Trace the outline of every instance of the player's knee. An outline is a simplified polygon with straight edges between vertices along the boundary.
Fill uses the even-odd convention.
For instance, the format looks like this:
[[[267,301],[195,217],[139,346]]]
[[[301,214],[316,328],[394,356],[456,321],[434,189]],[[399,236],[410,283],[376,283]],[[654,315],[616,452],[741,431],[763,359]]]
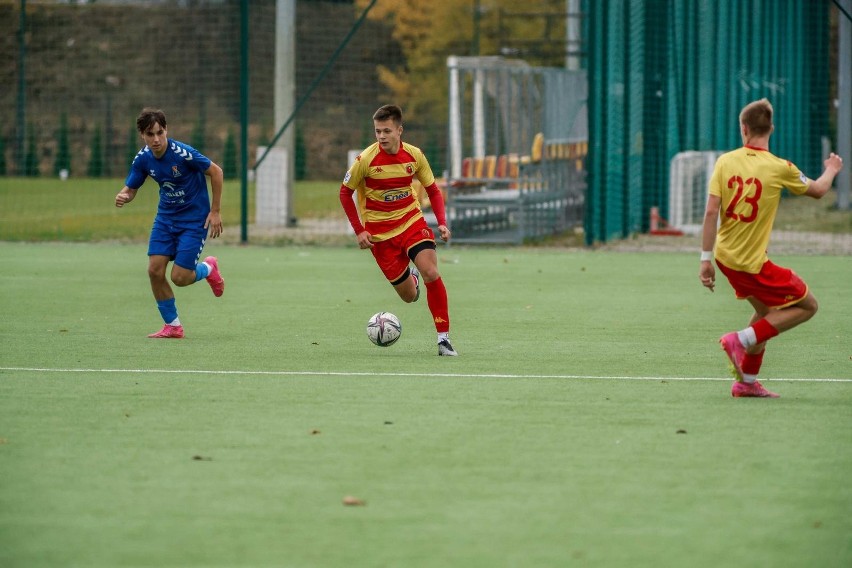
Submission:
[[[802,322],[809,320],[816,314],[819,308],[818,302],[812,294],[807,294],[809,295],[795,306],[803,310],[801,321]]]
[[[176,270],[172,272],[171,279],[174,284],[179,287],[184,287],[194,283],[195,281],[194,272],[190,271],[184,269],[179,271]]]
[[[158,266],[148,266],[148,274],[149,278],[152,282],[161,281],[165,279],[165,269]]]
[[[815,297],[812,295],[810,296],[811,302],[811,307],[809,311],[811,312],[811,317],[816,314],[819,308],[819,306],[818,302]]]
[[[424,282],[433,282],[441,277],[440,273],[436,266],[421,270],[421,276]]]

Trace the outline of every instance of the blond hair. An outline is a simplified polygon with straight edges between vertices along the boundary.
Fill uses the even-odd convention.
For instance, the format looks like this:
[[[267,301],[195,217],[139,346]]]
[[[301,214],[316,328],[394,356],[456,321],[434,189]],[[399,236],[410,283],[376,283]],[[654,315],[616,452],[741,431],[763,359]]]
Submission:
[[[740,123],[748,128],[749,133],[758,136],[763,136],[769,134],[773,128],[773,109],[772,105],[766,97],[750,103],[742,109],[739,117]]]

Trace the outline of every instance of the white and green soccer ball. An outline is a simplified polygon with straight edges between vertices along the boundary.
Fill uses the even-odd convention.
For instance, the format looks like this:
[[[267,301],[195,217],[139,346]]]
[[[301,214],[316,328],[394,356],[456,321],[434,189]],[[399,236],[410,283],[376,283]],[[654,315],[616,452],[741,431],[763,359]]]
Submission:
[[[392,345],[398,340],[402,332],[402,326],[400,320],[393,314],[389,312],[378,312],[369,319],[366,330],[367,335],[371,342],[378,346],[385,347]]]

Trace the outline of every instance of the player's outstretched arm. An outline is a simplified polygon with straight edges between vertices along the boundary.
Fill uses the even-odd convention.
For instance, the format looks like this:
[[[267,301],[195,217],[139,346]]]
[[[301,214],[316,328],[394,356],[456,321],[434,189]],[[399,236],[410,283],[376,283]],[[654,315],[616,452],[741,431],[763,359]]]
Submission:
[[[134,199],[136,194],[136,191],[126,186],[115,196],[115,206],[120,208]]]
[[[811,180],[805,195],[817,199],[819,199],[828,192],[832,185],[835,177],[842,170],[843,164],[842,158],[835,153],[831,153],[828,158],[824,161],[824,165],[825,169],[822,175],[816,180]]]

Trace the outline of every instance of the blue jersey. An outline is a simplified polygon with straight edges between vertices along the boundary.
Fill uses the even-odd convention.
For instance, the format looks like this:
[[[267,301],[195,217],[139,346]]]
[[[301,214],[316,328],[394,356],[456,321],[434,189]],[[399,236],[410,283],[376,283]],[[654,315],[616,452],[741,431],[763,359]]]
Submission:
[[[205,172],[211,165],[211,161],[205,156],[189,145],[169,139],[166,150],[162,157],[156,158],[148,146],[139,151],[132,163],[124,185],[135,190],[141,187],[147,177],[151,177],[159,184],[160,194],[157,217],[168,222],[180,222],[203,223],[210,211],[210,204],[207,187]]]

